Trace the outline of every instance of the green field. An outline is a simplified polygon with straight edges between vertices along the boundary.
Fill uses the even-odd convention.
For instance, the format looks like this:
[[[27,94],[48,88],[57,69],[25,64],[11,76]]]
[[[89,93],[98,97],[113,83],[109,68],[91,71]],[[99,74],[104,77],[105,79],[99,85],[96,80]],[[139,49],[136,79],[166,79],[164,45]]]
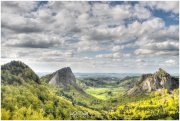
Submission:
[[[118,96],[123,94],[125,90],[123,87],[90,87],[88,88],[84,91],[87,91],[85,92],[99,99],[103,100],[107,100],[115,98],[119,97]]]

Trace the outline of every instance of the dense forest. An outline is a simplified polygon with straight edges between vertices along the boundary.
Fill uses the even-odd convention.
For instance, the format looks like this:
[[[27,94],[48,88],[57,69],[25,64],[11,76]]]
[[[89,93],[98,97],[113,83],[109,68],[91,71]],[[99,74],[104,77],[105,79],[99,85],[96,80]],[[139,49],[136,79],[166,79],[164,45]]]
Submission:
[[[13,61],[9,63],[1,66],[1,112],[2,113],[1,118],[3,120],[32,120],[37,119],[41,120],[46,119],[55,120],[72,119],[93,120],[111,120],[148,119],[157,120],[155,119],[175,120],[179,120],[179,88],[177,88],[170,90],[164,88],[149,92],[135,95],[128,95],[128,90],[134,87],[133,86],[138,84],[139,77],[128,77],[121,79],[116,78],[113,80],[109,78],[77,78],[76,83],[83,91],[79,90],[71,84],[67,84],[66,89],[59,86],[50,85],[49,82],[56,73],[49,74],[43,77],[39,78],[33,70],[25,64],[19,61]],[[179,81],[177,77],[175,81]]]

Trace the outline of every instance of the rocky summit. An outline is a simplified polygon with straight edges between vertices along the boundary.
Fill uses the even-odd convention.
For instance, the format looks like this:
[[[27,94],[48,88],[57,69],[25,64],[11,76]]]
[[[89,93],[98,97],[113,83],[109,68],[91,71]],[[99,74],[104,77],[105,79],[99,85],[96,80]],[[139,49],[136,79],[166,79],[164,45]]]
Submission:
[[[128,92],[129,95],[134,95],[143,93],[147,93],[158,90],[164,88],[164,89],[168,89],[169,91],[175,89],[176,87],[177,89],[179,85],[178,83],[178,79],[177,79],[173,77],[165,71],[163,69],[159,68],[159,70],[153,74],[143,74],[139,80],[132,89],[131,88]]]
[[[59,70],[57,70],[54,74],[54,76],[50,79],[49,84],[51,84],[56,86],[63,87],[65,89],[66,89],[70,86],[71,87],[73,87],[78,90],[83,92],[84,91],[80,88],[78,86],[76,83],[76,79],[70,67],[67,67],[63,68]]]
[[[74,85],[75,83],[75,77],[70,68],[71,67],[67,67],[63,68],[57,71],[56,72],[52,78],[49,82],[49,84],[63,86],[67,87],[67,84],[71,84]]]

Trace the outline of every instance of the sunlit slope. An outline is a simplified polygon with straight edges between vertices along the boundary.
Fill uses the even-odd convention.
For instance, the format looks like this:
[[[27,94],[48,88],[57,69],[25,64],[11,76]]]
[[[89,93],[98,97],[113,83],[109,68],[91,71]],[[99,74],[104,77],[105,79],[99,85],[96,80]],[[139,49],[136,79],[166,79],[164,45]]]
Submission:
[[[27,84],[26,82],[26,84],[19,86],[7,85],[9,86],[2,86],[2,103],[1,107],[2,113],[2,119],[7,119],[11,120],[11,119],[15,120],[22,119],[20,120],[25,120],[32,119],[30,120],[39,119],[39,120],[46,119],[59,119],[57,120],[64,119],[100,119],[102,118],[100,113],[94,110],[89,109],[82,106],[77,105],[73,103],[66,98],[61,96],[57,96],[54,92],[52,88],[45,86],[47,85]]]
[[[124,103],[113,109],[115,110],[109,111],[110,120],[111,119],[118,119],[116,120],[123,119],[127,120],[132,119],[150,119],[154,120],[159,119],[179,119],[179,104],[178,97],[179,99],[178,89],[175,89],[173,92],[169,93],[168,92],[166,89],[164,89],[160,91],[152,92],[153,93],[146,95],[152,97],[148,99],[142,99],[138,101],[135,101]]]

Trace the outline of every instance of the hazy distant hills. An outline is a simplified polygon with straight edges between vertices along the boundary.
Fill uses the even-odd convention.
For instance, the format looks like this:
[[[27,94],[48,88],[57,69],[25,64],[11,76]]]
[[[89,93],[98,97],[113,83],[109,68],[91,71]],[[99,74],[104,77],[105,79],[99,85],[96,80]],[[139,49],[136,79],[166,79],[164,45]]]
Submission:
[[[131,76],[129,77],[134,76],[141,76],[141,74],[139,73],[74,73],[77,78],[114,78],[123,79],[124,77]]]

